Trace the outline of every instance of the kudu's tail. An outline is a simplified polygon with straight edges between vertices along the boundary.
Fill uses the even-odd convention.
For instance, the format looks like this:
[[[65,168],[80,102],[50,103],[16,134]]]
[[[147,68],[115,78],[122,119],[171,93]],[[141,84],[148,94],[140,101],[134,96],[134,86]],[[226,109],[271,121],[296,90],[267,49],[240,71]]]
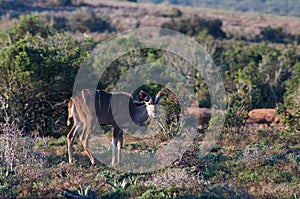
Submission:
[[[67,126],[69,126],[71,122],[72,121],[70,121],[73,116],[73,104],[72,99],[71,97],[68,103],[68,113]]]

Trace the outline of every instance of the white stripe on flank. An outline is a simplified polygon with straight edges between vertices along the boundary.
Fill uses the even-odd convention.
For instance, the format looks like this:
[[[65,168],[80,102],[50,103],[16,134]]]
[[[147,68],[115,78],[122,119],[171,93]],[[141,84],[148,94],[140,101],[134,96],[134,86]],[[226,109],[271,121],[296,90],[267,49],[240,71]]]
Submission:
[[[101,114],[101,109],[100,96],[100,92],[101,91],[97,90],[98,97],[99,111]]]
[[[84,103],[86,103],[86,100],[84,96],[84,90],[81,91],[82,95],[83,99],[84,99]]]
[[[70,124],[70,120],[73,116],[74,112],[74,104],[72,99],[71,97],[72,102],[71,111],[69,113],[67,123],[68,127]]]
[[[76,124],[75,130],[73,132],[72,137],[76,136],[76,133],[79,127],[80,129],[81,125],[79,124],[77,126]]]
[[[74,108],[74,104],[72,100],[71,112],[69,116],[69,118],[73,117],[75,106]]]
[[[108,102],[109,100],[108,105],[107,114],[109,112],[111,105],[111,95],[109,95],[109,99]]]

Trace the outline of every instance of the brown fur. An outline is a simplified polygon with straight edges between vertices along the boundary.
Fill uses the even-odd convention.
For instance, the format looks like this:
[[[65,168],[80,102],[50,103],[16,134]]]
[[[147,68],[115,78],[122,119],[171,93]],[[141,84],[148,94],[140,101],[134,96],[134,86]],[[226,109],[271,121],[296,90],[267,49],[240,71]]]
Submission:
[[[114,164],[116,160],[116,154],[117,156],[117,161],[120,162],[121,151],[120,151],[123,145],[123,132],[121,128],[129,126],[132,122],[133,119],[135,123],[144,123],[148,118],[147,108],[148,104],[135,104],[131,99],[129,94],[123,93],[110,94],[100,90],[99,91],[91,90],[83,90],[77,95],[71,98],[68,104],[68,117],[67,124],[70,125],[70,119],[73,118],[74,122],[73,126],[67,136],[69,157],[69,162],[72,163],[73,159],[73,148],[72,146],[75,138],[80,130],[82,131],[80,135],[80,140],[92,164],[95,164],[95,160],[90,151],[89,150],[89,136],[95,124],[99,123],[101,125],[112,125],[113,129],[112,137],[113,149],[113,153],[112,164]],[[129,102],[128,106],[125,105]],[[113,106],[113,109],[110,107]],[[129,111],[130,117],[128,114]]]

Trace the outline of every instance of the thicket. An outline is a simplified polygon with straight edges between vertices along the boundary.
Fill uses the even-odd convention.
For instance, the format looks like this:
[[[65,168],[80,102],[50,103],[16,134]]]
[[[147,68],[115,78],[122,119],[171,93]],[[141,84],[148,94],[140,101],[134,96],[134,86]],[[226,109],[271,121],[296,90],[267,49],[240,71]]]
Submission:
[[[43,135],[60,135],[57,133],[66,133],[67,102],[72,93],[73,83],[78,70],[92,48],[97,44],[90,37],[80,41],[75,39],[67,32],[54,30],[54,26],[43,23],[42,18],[36,15],[19,16],[17,25],[5,33],[1,33],[0,66],[0,111],[0,119],[8,115],[14,118],[19,118],[19,125],[27,132],[36,131]],[[240,99],[247,99],[247,108],[275,107],[277,103],[282,103],[288,108],[299,109],[299,60],[299,53],[296,45],[286,45],[284,49],[263,43],[255,44],[244,42],[238,42],[230,43],[219,40],[214,41],[213,37],[224,38],[224,33],[221,29],[221,23],[217,21],[209,21],[198,18],[186,19],[180,18],[176,27],[184,33],[194,36],[204,46],[210,48],[209,52],[219,67],[222,74],[227,92],[231,96]],[[115,60],[107,70],[100,81],[99,88],[111,89],[118,80],[126,71],[142,64],[149,63],[165,64],[171,61],[173,66],[184,73],[190,65],[186,62],[160,50],[140,49],[126,54]],[[187,75],[197,94],[200,106],[210,107],[210,94],[198,72],[192,69],[192,73]],[[119,41],[124,46],[128,45],[133,46],[140,42],[133,38]],[[154,95],[160,87],[156,85],[150,85],[144,89],[153,90],[151,94]],[[180,29],[187,25],[188,29]],[[174,24],[169,24],[173,30]]]
[[[74,39],[66,33],[58,33],[53,30],[49,30],[39,22],[37,16],[20,17],[19,24],[6,35],[2,35],[2,37],[11,37],[10,41],[1,44],[0,57],[1,55],[0,66],[0,84],[2,85],[0,90],[1,118],[8,116],[19,119],[19,125],[23,127],[25,131],[37,131],[41,133],[49,132],[47,133],[61,132],[61,128],[65,125],[66,100],[71,96],[73,83],[77,71],[86,56],[86,47]],[[45,34],[43,30],[48,30]]]
[[[228,83],[228,87],[234,91],[240,93],[241,95],[250,97],[253,108],[266,107],[275,107],[276,103],[283,102],[283,98],[286,88],[286,81],[290,78],[295,65],[299,61],[299,57],[296,46],[289,46],[285,49],[278,49],[274,47],[268,47],[262,44],[239,44],[229,45],[224,54],[224,59],[227,64],[227,68],[224,72],[225,78]]]

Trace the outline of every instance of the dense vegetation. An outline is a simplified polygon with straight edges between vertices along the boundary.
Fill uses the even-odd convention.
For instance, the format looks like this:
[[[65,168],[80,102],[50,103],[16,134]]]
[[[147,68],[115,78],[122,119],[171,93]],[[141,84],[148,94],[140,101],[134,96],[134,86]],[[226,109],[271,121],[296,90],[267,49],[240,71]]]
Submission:
[[[0,197],[8,198],[51,197],[61,197],[62,190],[79,188],[82,196],[85,188],[91,199],[93,194],[106,198],[134,197],[149,198],[175,198],[180,196],[184,198],[217,198],[288,197],[299,198],[300,128],[299,123],[300,105],[299,101],[300,87],[300,71],[299,36],[285,33],[282,29],[266,27],[255,38],[237,37],[222,30],[222,21],[218,19],[206,19],[195,16],[187,17],[182,15],[181,10],[173,9],[168,22],[164,23],[162,27],[177,30],[192,37],[206,48],[220,70],[228,96],[228,109],[227,118],[221,137],[211,153],[203,157],[199,157],[198,147],[204,138],[204,130],[200,129],[193,146],[186,152],[182,158],[169,167],[152,173],[140,174],[123,173],[107,167],[88,168],[88,159],[78,152],[82,148],[79,144],[75,146],[77,162],[73,165],[66,164],[67,156],[65,136],[69,129],[66,125],[68,99],[72,94],[73,83],[78,70],[93,48],[105,38],[113,34],[118,28],[113,26],[108,15],[100,14],[89,8],[81,8],[82,1],[56,1],[48,1],[35,1],[38,5],[59,6],[75,5],[79,8],[63,14],[53,15],[47,12],[23,15],[10,19],[10,26],[0,31],[0,182]],[[175,70],[180,70],[184,75],[191,65],[178,56],[156,49],[140,49],[123,55],[114,61],[99,81],[99,88],[110,90],[122,75],[130,69],[145,63],[155,63],[160,64],[171,63]],[[258,129],[254,126],[244,126],[249,110],[255,108],[276,108],[283,119],[281,125]],[[211,107],[209,91],[204,81],[197,71],[193,70],[188,79],[197,94],[200,107]],[[157,146],[153,143],[141,142],[135,138],[128,136],[124,150],[140,150],[144,152],[155,150]],[[177,112],[176,95],[162,100],[162,104],[169,112]],[[161,142],[172,140],[172,129],[168,131],[168,123],[156,138]],[[162,86],[150,84],[143,87],[153,95]],[[133,37],[119,42],[132,46],[139,42]],[[97,37],[85,36],[81,33],[95,33]],[[287,114],[286,109],[293,109],[294,115]],[[108,137],[111,131],[107,130]],[[87,191],[90,186],[92,191]]]

